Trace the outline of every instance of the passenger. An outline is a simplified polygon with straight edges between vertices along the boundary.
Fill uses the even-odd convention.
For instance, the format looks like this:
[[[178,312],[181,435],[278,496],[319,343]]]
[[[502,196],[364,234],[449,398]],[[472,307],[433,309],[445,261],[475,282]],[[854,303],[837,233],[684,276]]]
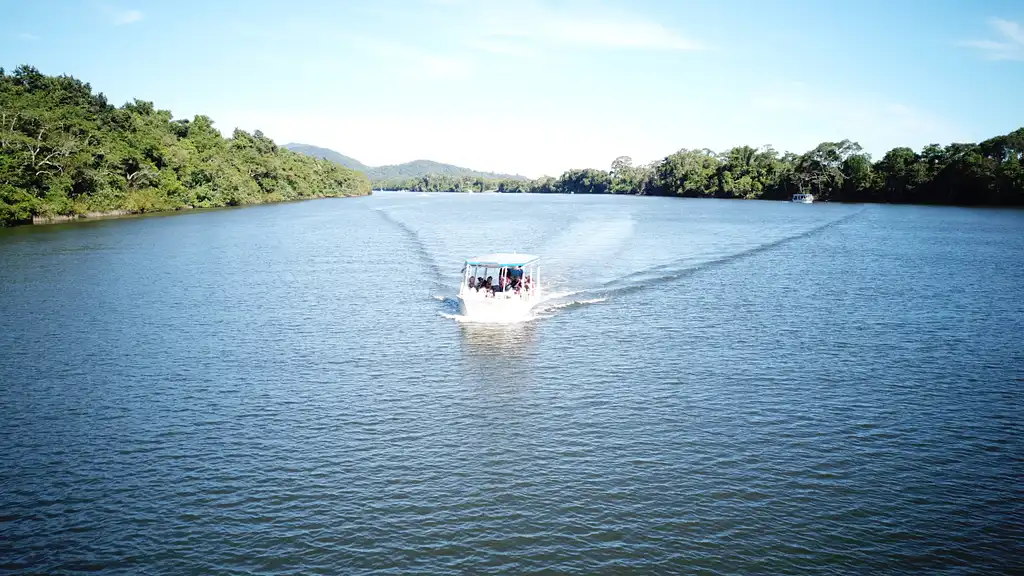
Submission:
[[[488,276],[485,281],[484,286],[485,289],[493,293],[494,288],[493,285],[493,278],[492,276]]]
[[[474,289],[476,286],[476,278],[472,276],[470,276],[468,280],[468,285],[469,289]]]
[[[485,288],[485,283],[484,279],[481,275],[480,277],[477,277],[476,288],[477,292],[478,292],[483,288]]]

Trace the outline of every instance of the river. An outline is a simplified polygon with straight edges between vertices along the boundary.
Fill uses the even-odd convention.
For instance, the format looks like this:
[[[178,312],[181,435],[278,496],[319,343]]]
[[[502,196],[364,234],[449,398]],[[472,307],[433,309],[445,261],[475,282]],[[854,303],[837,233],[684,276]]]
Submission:
[[[381,193],[374,196],[5,230],[0,243],[0,570],[13,573],[205,574],[512,573],[1021,573],[1024,517],[1024,211],[928,207],[622,197]],[[500,249],[539,254],[550,298],[531,321],[504,327],[461,322],[454,299],[463,258]]]

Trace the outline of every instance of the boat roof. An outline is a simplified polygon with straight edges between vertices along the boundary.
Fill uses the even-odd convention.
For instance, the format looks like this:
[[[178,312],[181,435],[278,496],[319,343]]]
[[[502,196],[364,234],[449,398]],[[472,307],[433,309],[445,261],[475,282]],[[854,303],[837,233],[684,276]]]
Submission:
[[[528,254],[512,253],[493,253],[470,258],[466,260],[466,265],[475,266],[500,267],[513,267],[524,266],[539,260],[538,256]]]

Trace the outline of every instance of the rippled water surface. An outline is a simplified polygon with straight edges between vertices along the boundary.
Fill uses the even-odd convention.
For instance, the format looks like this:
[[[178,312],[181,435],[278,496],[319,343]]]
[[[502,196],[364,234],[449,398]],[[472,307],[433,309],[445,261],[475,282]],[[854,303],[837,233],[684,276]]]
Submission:
[[[483,573],[1022,573],[1024,531],[1024,211],[577,196],[382,194],[370,197],[11,230],[0,233],[0,569],[18,573],[230,574]],[[460,322],[454,300],[463,257],[501,249],[540,254],[553,297],[530,322],[500,327]]]

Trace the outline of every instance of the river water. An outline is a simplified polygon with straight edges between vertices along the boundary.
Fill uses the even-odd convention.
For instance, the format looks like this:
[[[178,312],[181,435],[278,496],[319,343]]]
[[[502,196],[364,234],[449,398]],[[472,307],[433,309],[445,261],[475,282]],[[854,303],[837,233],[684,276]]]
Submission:
[[[15,573],[229,574],[486,573],[1020,573],[1024,568],[1024,211],[621,197],[383,193],[367,197],[9,230],[0,234],[0,569]],[[528,323],[491,327],[460,321],[454,300],[463,257],[498,250],[539,253],[551,298]]]

